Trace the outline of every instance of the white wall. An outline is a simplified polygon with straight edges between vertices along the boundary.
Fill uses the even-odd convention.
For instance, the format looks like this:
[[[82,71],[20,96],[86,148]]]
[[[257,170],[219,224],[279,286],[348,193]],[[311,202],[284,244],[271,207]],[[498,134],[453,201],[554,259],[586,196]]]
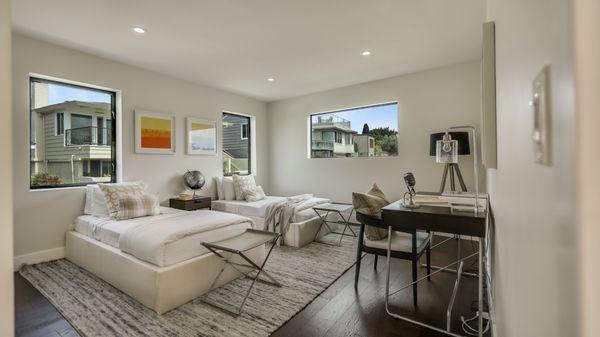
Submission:
[[[581,226],[579,233],[580,242],[579,249],[579,262],[581,277],[581,289],[579,293],[582,308],[581,317],[581,327],[582,335],[588,337],[596,336],[600,330],[600,277],[600,268],[592,266],[598,266],[598,258],[600,254],[600,246],[597,241],[600,236],[600,212],[598,191],[600,190],[600,177],[598,173],[600,165],[600,159],[597,146],[598,130],[600,123],[600,98],[598,94],[600,87],[600,41],[597,37],[600,30],[600,3],[596,0],[574,0],[574,31],[575,39],[574,44],[576,75],[576,91],[578,126],[577,130],[579,162],[578,173],[578,193],[580,222]]]
[[[310,193],[331,198],[336,201],[350,202],[352,191],[367,191],[375,181],[391,199],[398,200],[406,190],[402,177],[405,172],[412,171],[416,177],[418,190],[438,190],[444,165],[435,164],[435,158],[429,156],[429,133],[442,131],[447,127],[457,125],[472,125],[480,128],[480,61],[467,63],[341,88],[300,97],[269,103],[268,108],[270,178],[269,183],[272,193],[279,195],[290,195],[302,193]],[[312,113],[380,103],[398,101],[399,156],[383,158],[372,157],[336,158],[307,158],[307,116]],[[474,187],[472,156],[460,157],[460,165],[469,190]]]
[[[181,175],[188,169],[200,169],[208,179],[206,194],[215,194],[212,178],[220,174],[222,169],[220,151],[218,156],[185,156],[185,115],[218,120],[223,110],[248,114],[256,117],[256,129],[253,133],[257,138],[257,180],[268,190],[267,169],[266,106],[263,102],[203,86],[194,84],[37,40],[13,33],[13,100],[14,104],[13,125],[15,132],[13,139],[14,143],[15,255],[21,255],[64,246],[65,233],[75,217],[82,213],[84,202],[84,189],[70,189],[29,192],[29,146],[28,135],[29,121],[28,74],[31,72],[122,90],[123,152],[123,180],[127,181],[140,179],[148,182],[150,191],[159,194],[163,202],[182,191]],[[136,108],[176,115],[176,155],[134,154],[133,112]],[[60,254],[60,248],[51,254]]]
[[[488,188],[496,221],[495,228],[496,241],[494,266],[495,308],[497,336],[577,336],[577,305],[578,281],[577,276],[575,196],[575,120],[572,71],[570,2],[557,0],[488,0],[488,18],[496,21],[496,42],[498,157],[497,170],[488,171]],[[549,167],[534,164],[533,146],[531,140],[533,120],[532,108],[528,106],[534,78],[544,65],[551,65],[552,119],[553,164]],[[597,37],[597,31],[590,36]]]
[[[0,124],[0,158],[4,158],[0,162],[0,336],[12,336],[14,332],[13,299],[13,275],[12,271],[13,239],[12,230],[13,226],[12,215],[13,211],[12,202],[12,138],[12,126],[10,122],[12,118],[11,109],[11,67],[11,51],[10,0],[0,0],[0,115],[4,122]]]

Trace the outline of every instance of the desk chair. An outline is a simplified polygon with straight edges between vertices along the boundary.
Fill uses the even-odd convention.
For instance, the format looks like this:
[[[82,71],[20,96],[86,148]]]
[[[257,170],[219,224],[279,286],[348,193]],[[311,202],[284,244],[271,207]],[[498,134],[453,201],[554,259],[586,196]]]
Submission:
[[[412,261],[412,278],[413,282],[417,280],[417,268],[420,258],[425,251],[426,257],[427,273],[430,274],[431,262],[430,250],[432,234],[428,232],[419,232],[414,230],[404,232],[392,231],[392,245],[391,257]],[[357,288],[360,271],[362,252],[370,253],[375,255],[374,268],[377,269],[377,262],[378,256],[387,256],[387,238],[375,241],[367,239],[364,234],[366,225],[382,228],[387,230],[389,228],[383,224],[382,220],[374,217],[356,212],[356,218],[360,225],[358,240],[355,281],[354,286]],[[414,306],[417,306],[417,284],[413,284],[413,300]]]

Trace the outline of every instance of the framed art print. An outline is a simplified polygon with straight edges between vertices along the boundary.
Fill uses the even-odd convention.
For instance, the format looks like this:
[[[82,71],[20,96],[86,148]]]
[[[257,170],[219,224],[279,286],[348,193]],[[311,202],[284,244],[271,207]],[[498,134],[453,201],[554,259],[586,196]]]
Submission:
[[[135,110],[135,153],[163,154],[175,154],[175,117],[171,115],[139,110]]]
[[[188,117],[186,125],[187,155],[216,155],[216,147],[217,139],[216,122],[213,121]]]

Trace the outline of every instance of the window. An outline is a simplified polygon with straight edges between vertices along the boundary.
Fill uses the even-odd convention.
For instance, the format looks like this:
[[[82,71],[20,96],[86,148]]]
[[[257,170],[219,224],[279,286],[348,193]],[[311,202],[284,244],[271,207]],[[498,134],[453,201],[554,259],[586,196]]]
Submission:
[[[56,123],[55,130],[56,130],[55,134],[56,136],[63,135],[64,133],[64,113],[60,112],[57,112],[56,115]]]
[[[315,158],[385,156],[398,156],[398,148],[397,132],[398,124],[397,103],[382,104],[322,113],[310,114],[310,130],[311,134],[310,151],[310,157]]]
[[[341,144],[342,144],[342,137],[343,133],[341,132],[336,132],[335,135],[335,142]]]
[[[116,114],[116,93],[104,90],[52,80],[30,77],[31,98],[30,107],[30,189],[78,186],[102,182],[116,182],[116,136],[114,127]]]
[[[241,139],[243,140],[248,139],[249,131],[249,125],[246,123],[242,124],[241,125]]]
[[[222,117],[223,175],[228,176],[235,174],[246,175],[251,173],[251,126],[251,121],[250,117],[224,112]]]

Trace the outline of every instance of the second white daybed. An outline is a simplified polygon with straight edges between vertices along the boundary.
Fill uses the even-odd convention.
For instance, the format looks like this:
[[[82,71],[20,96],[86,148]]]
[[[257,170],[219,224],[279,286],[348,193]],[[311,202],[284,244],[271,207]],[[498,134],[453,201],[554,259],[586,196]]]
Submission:
[[[299,248],[308,244],[313,241],[321,224],[321,221],[312,208],[312,206],[327,204],[331,200],[322,198],[311,198],[307,207],[294,212],[291,221],[287,229],[283,234],[283,242],[287,245]],[[268,207],[274,203],[284,201],[286,197],[268,196],[264,199],[250,202],[243,200],[214,200],[212,203],[212,209],[224,212],[232,213],[251,218],[255,224],[255,228],[262,229],[267,229],[264,224],[266,214]],[[324,229],[318,234],[322,235],[326,234]]]

